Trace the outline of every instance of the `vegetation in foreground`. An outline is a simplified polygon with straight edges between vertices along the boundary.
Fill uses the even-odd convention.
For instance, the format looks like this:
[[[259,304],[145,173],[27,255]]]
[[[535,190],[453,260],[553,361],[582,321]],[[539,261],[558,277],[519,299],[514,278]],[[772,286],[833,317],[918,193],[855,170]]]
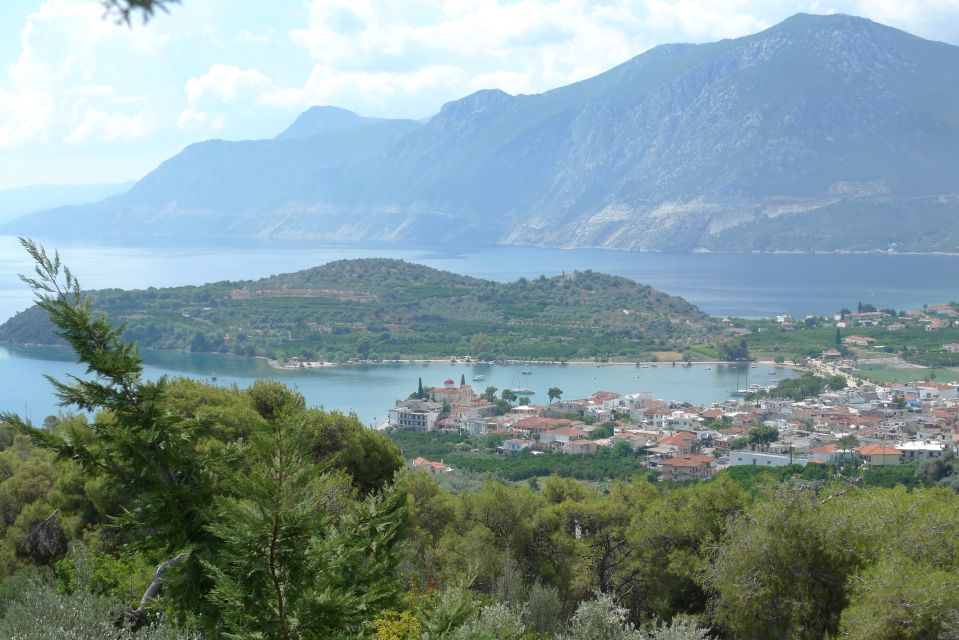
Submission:
[[[661,487],[641,478],[597,486],[551,476],[538,489],[489,481],[473,492],[449,493],[429,473],[401,470],[398,448],[349,417],[307,409],[298,395],[279,384],[261,383],[244,392],[183,380],[142,381],[136,351],[104,317],[94,316],[71,277],[61,283],[58,264],[32,247],[41,269],[33,284],[55,324],[94,376],[54,385],[64,402],[96,412],[94,417],[63,416],[38,429],[6,414],[0,447],[0,636],[14,638],[171,638],[587,639],[823,638],[952,639],[959,632],[959,496],[951,487],[952,459],[916,468],[917,487],[872,488],[842,478],[808,479],[783,470],[780,478],[734,477],[676,487]]]

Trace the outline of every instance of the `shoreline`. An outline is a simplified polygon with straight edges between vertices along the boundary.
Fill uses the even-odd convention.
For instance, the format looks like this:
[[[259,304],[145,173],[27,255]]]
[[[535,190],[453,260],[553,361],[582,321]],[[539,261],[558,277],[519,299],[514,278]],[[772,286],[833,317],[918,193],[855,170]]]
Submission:
[[[804,371],[807,367],[790,363],[777,363],[771,360],[729,361],[712,360],[708,361],[692,361],[688,363],[677,361],[620,361],[599,363],[587,360],[550,361],[510,360],[487,362],[429,358],[406,358],[395,360],[362,360],[347,362],[312,361],[300,364],[281,364],[276,360],[261,356],[254,356],[250,359],[265,361],[270,367],[278,370],[291,371],[357,366],[408,365],[442,365],[442,364],[486,367],[533,366],[589,366],[599,368],[614,366],[620,367],[627,366],[645,368],[670,367],[690,367],[700,365],[756,365],[771,366]],[[232,356],[234,354],[217,354]]]

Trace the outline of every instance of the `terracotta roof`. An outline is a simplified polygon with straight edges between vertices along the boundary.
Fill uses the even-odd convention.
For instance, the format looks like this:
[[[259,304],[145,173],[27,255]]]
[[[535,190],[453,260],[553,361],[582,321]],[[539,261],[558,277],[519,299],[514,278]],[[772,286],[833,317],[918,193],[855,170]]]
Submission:
[[[835,453],[839,449],[838,445],[834,444],[828,444],[810,449],[810,452],[816,454],[822,454],[829,455]]]
[[[571,436],[584,436],[587,434],[582,430],[570,427],[562,427],[549,431],[550,434],[564,435]]]
[[[861,446],[854,450],[864,456],[885,455],[893,455],[898,456],[902,454],[898,449],[880,444],[871,444],[867,445]]]
[[[680,456],[664,459],[657,462],[659,466],[682,467],[697,467],[714,463],[716,459],[711,456],[699,455],[689,455],[687,456]]]

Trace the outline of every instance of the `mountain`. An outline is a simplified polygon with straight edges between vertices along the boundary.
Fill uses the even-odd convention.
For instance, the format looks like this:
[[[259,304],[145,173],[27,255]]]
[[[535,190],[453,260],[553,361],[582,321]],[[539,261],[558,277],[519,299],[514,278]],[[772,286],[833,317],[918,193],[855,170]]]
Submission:
[[[639,359],[658,349],[676,350],[713,341],[717,334],[716,323],[693,304],[624,278],[587,271],[557,277],[501,283],[472,278],[394,259],[340,260],[308,270],[251,281],[137,291],[105,290],[90,293],[95,308],[107,312],[113,322],[125,322],[126,336],[145,348],[227,352],[245,355],[321,358],[329,361],[353,358],[447,357],[454,354],[555,360],[615,356]],[[0,342],[15,344],[60,344],[44,311],[35,305],[0,325]]]
[[[111,184],[71,185],[37,185],[4,190],[0,190],[0,223],[4,223],[26,214],[60,206],[93,203],[128,190],[134,182]]]
[[[291,126],[276,136],[276,140],[299,139],[304,139],[332,131],[382,122],[383,118],[365,118],[347,110],[331,106],[316,106],[309,109],[300,115]]]
[[[214,141],[193,145],[164,163],[124,195],[105,203],[44,212],[14,222],[5,231],[30,234],[193,235],[478,242],[604,247],[633,250],[860,250],[959,251],[959,47],[928,41],[861,18],[800,14],[756,35],[707,44],[659,46],[594,78],[535,95],[510,95],[493,89],[449,103],[426,122],[368,119],[329,108],[308,111],[276,140],[241,142]]]

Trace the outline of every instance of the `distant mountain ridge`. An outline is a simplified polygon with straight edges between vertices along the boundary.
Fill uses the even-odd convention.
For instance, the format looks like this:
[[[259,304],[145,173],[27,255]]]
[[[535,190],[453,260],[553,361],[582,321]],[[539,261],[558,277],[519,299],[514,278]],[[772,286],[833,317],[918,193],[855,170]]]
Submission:
[[[661,251],[730,250],[888,250],[959,252],[959,47],[927,40],[860,18],[800,14],[758,34],[709,44],[660,46],[593,78],[540,94],[514,96],[488,89],[447,104],[427,122],[367,119],[334,107],[311,108],[274,140],[239,142],[210,141],[192,145],[157,168],[124,195],[102,204],[66,208],[25,217],[0,230],[31,234],[192,235],[510,243]]]
[[[97,202],[109,197],[123,192],[133,186],[134,181],[124,183],[69,185],[36,185],[0,190],[0,223],[7,222],[23,215],[60,206],[83,204]]]

